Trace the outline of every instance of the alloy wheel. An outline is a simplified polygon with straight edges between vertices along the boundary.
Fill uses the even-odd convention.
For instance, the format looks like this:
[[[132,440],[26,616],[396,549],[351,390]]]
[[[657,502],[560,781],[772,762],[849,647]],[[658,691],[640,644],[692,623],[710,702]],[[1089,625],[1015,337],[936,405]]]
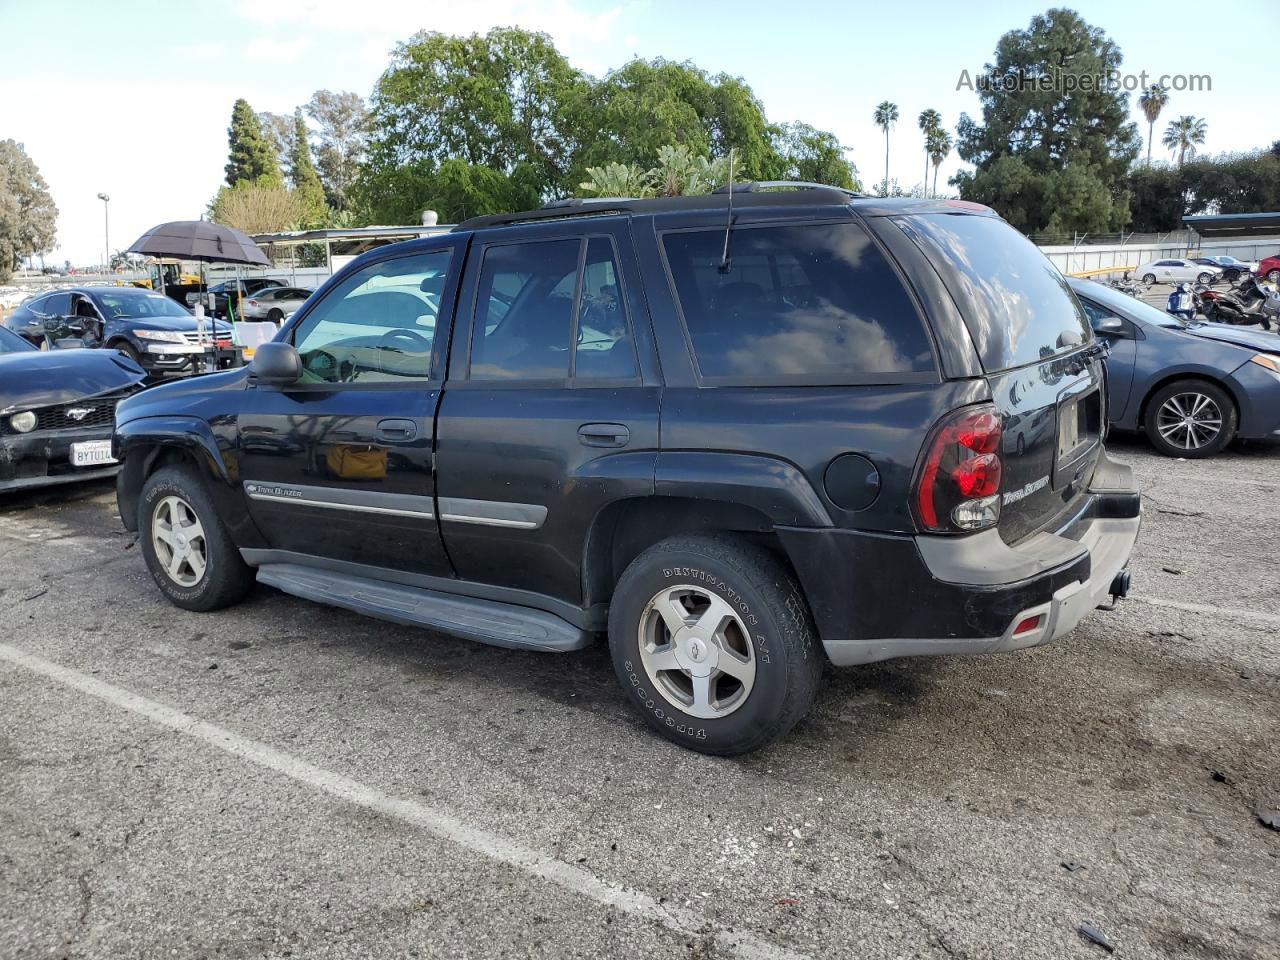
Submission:
[[[1162,438],[1175,447],[1190,451],[1201,449],[1212,443],[1220,434],[1223,424],[1223,414],[1217,402],[1210,396],[1197,392],[1185,392],[1172,395],[1161,406],[1156,417],[1156,424]]]
[[[188,588],[197,585],[204,575],[208,561],[208,548],[202,524],[190,505],[180,497],[171,495],[161,499],[153,510],[151,527],[152,545],[157,559],[168,577],[177,585]]]
[[[741,617],[724,599],[699,586],[684,584],[664,588],[650,599],[641,614],[639,629],[639,655],[648,677],[663,698],[685,714],[704,719],[717,719],[730,715],[745,703],[755,682],[757,662],[752,639]]]

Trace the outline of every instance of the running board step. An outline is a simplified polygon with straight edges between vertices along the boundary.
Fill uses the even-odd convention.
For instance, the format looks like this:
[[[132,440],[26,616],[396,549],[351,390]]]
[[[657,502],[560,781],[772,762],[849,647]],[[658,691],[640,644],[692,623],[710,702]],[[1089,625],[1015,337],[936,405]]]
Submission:
[[[514,649],[562,652],[585,648],[591,641],[592,635],[551,613],[497,601],[455,595],[294,564],[277,563],[258,567],[257,581],[293,595],[397,623],[434,629],[482,643]]]

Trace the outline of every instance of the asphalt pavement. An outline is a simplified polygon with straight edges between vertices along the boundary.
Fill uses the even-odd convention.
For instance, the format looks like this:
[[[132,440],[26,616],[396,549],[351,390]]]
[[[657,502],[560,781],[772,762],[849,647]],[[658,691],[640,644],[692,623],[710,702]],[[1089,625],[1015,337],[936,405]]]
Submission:
[[[118,521],[109,484],[0,497],[0,958],[255,957],[1042,958],[1107,956],[1077,931],[1086,922],[1106,935],[1121,958],[1280,958],[1280,837],[1256,813],[1280,807],[1280,582],[1275,519],[1280,512],[1280,447],[1237,446],[1211,462],[1170,461],[1127,439],[1113,444],[1113,456],[1133,462],[1144,486],[1144,529],[1133,563],[1133,596],[1048,648],[976,658],[911,659],[829,673],[812,715],[779,744],[731,761],[686,752],[653,736],[622,699],[603,647],[563,656],[501,650],[364,618],[259,588],[244,605],[214,614],[183,613],[161,599]]]

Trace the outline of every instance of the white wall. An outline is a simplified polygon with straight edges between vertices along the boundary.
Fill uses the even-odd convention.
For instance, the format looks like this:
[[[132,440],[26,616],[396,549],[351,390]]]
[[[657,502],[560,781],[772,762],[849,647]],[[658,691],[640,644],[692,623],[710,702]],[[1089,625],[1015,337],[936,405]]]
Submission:
[[[1064,273],[1078,273],[1109,268],[1124,269],[1157,259],[1202,256],[1229,255],[1241,260],[1256,261],[1269,256],[1280,254],[1280,237],[1225,240],[1203,240],[1199,246],[1189,251],[1183,244],[1119,244],[1044,246],[1039,249]]]

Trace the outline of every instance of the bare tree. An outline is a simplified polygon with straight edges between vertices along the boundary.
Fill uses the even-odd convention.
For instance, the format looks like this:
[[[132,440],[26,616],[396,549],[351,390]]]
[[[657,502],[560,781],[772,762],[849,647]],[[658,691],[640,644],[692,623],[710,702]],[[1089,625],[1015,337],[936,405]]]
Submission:
[[[365,155],[367,140],[368,109],[363,98],[354,93],[318,90],[305,108],[307,114],[318,126],[314,150],[318,169],[329,204],[337,210],[345,210],[349,205],[349,191]]]
[[[212,220],[230,226],[249,234],[277,232],[293,228],[300,218],[301,213],[296,195],[282,186],[258,182],[244,182],[234,187],[222,187],[212,205]]]

